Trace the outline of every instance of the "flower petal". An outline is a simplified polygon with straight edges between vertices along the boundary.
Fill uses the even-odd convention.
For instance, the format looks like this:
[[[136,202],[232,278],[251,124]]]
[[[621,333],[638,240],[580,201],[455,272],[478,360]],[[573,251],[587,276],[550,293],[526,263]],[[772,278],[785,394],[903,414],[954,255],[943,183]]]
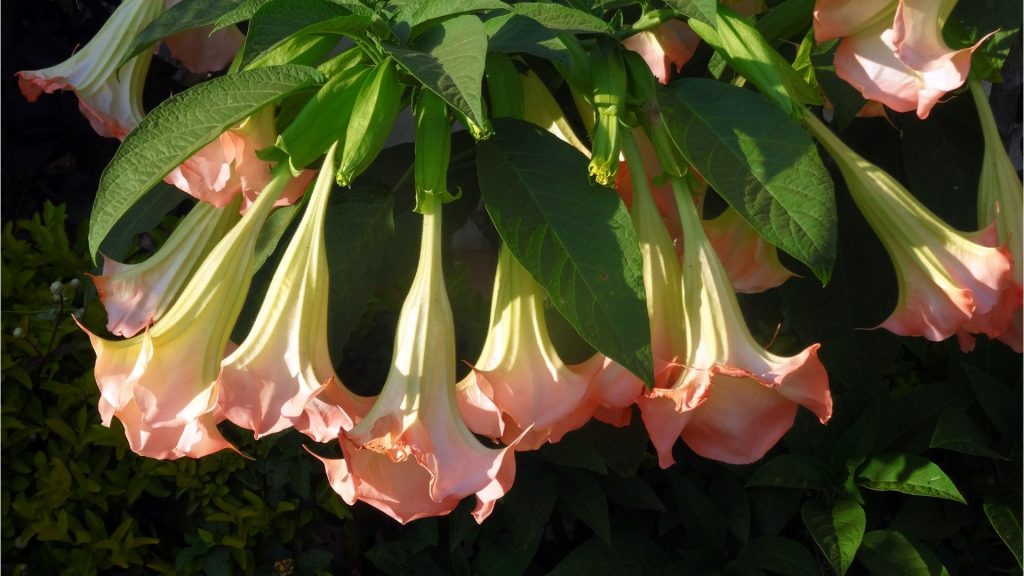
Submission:
[[[817,0],[814,7],[813,25],[816,39],[819,43],[834,39],[853,35],[880,22],[886,22],[890,23],[896,4],[895,0]]]
[[[623,42],[624,47],[639,54],[647,64],[654,76],[663,84],[667,84],[674,72],[678,72],[693,57],[701,38],[682,20],[669,20],[652,29],[642,31],[627,38]]]
[[[183,31],[164,39],[173,57],[178,60],[193,73],[202,74],[224,69],[231,61],[240,48],[244,40],[244,35],[234,26],[223,28],[211,34],[214,26],[208,25]]]
[[[724,268],[735,291],[742,293],[757,293],[779,286],[794,274],[781,264],[776,247],[766,241],[733,209],[729,207],[714,219],[702,221],[705,232]]]

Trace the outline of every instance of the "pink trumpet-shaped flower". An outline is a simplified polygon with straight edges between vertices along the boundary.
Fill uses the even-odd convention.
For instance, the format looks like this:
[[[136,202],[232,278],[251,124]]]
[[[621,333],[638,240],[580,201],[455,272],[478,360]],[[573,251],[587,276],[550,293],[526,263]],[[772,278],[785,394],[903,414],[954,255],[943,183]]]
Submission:
[[[535,450],[547,442],[558,442],[564,434],[583,425],[586,420],[568,420],[569,416],[583,400],[597,364],[585,363],[579,366],[566,366],[559,357],[548,335],[544,314],[542,289],[505,246],[500,249],[491,308],[490,328],[479,359],[472,371],[457,387],[460,410],[465,414],[474,415],[493,407],[503,419],[503,427],[488,421],[479,429],[474,426],[474,419],[466,415],[467,423],[474,432],[495,437],[494,432],[499,430],[504,441],[509,444],[522,437],[516,445],[516,450]],[[477,404],[481,395],[488,399],[482,406]]]
[[[673,464],[672,447],[680,436],[694,452],[708,458],[734,464],[749,463],[761,458],[793,424],[798,404],[811,409],[823,423],[830,419],[832,407],[827,375],[817,356],[817,343],[793,357],[779,356],[765,350],[750,334],[725,271],[703,231],[694,203],[686,197],[679,180],[675,180],[679,191],[677,199],[684,236],[682,282],[678,285],[686,340],[679,359],[680,371],[668,386],[654,388],[638,400],[643,419],[664,469]]]
[[[290,175],[283,166],[253,206],[212,250],[183,288],[181,294],[156,325],[141,334],[126,340],[111,341],[89,334],[97,358],[95,376],[103,401],[101,408],[105,420],[112,413],[122,419],[127,435],[145,445],[142,453],[199,456],[212,446],[229,447],[219,435],[210,416],[217,408],[220,366],[232,328],[237,318],[250,282],[257,236],[276,198],[284,188]],[[175,429],[182,433],[178,435],[163,429]]]
[[[156,253],[146,260],[135,264],[124,264],[104,256],[103,275],[91,277],[108,316],[107,329],[117,336],[131,337],[159,319],[173,303],[193,271],[237,219],[237,210],[219,209],[205,203],[198,203],[190,212]]]
[[[1008,246],[1013,259],[1012,277],[1018,291],[1024,280],[1021,273],[1024,268],[1024,212],[1022,196],[1024,187],[1003,145],[987,98],[979,82],[973,80],[968,84],[977,107],[984,137],[985,149],[979,184],[978,203],[978,223],[982,228],[995,223],[999,244]],[[1018,309],[1013,312],[1010,326],[998,338],[1017,352],[1022,352],[1022,311]]]
[[[341,430],[351,429],[356,418],[369,408],[368,399],[359,398],[343,387],[334,372],[327,344],[328,290],[328,269],[323,230],[333,179],[335,147],[331,147],[303,217],[267,288],[266,296],[247,337],[222,363],[220,407],[226,417],[237,425],[253,431],[256,438],[288,428],[301,420],[306,434],[322,443],[337,437]],[[338,405],[327,404],[310,406],[310,402],[327,387],[334,388],[326,394],[339,401]]]
[[[836,74],[861,91],[866,99],[878,101],[898,112],[916,111],[921,119],[927,118],[931,109],[945,93],[961,86],[967,78],[972,53],[984,39],[971,47],[955,50],[948,47],[942,37],[942,26],[955,5],[957,0],[818,0],[815,7],[814,22],[816,39],[820,42],[835,38],[843,38],[835,54]]]
[[[182,31],[165,39],[172,56],[192,72],[198,74],[213,72],[225,68],[231,61],[241,47],[245,37],[235,26],[229,26],[212,33],[214,25],[208,25]],[[178,4],[181,0],[166,0],[167,10]]]
[[[776,247],[763,239],[731,206],[714,219],[702,221],[705,232],[725,270],[735,291],[742,293],[757,293],[779,286],[794,274],[783,266],[779,259]]]
[[[693,57],[701,39],[686,23],[679,20],[669,20],[651,29],[642,31],[627,38],[623,42],[624,47],[637,53],[641,56],[660,83],[667,84],[674,72],[678,72]]]
[[[956,231],[921,204],[895,179],[851,150],[813,115],[807,112],[805,123],[838,164],[855,202],[887,250],[895,267],[899,284],[899,295],[896,309],[880,326],[900,335],[921,336],[933,341],[940,341],[956,334],[965,353],[974,347],[973,333],[983,333],[992,338],[998,338],[1009,328],[1012,314],[1022,305],[1020,287],[1012,279],[1013,260],[1006,246],[996,247],[996,233],[993,227],[971,234]]]
[[[274,122],[273,106],[269,106],[254,114],[235,127],[226,131],[217,138],[195,153],[165,177],[165,181],[198,199],[218,207],[227,206],[241,193],[243,197],[242,211],[247,210],[257,195],[267,184],[271,176],[271,165],[257,157],[256,152],[263,148],[273,146],[277,137]],[[280,206],[293,204],[301,196],[314,176],[314,171],[306,170],[290,182],[275,205]]]
[[[141,120],[144,115],[142,105],[142,87],[152,54],[146,51],[120,66],[137,34],[163,11],[163,0],[124,0],[91,41],[64,62],[46,69],[17,72],[20,91],[32,103],[42,94],[65,89],[74,90],[79,100],[79,108],[96,132],[102,136],[123,139]]]
[[[476,493],[478,503],[473,515],[480,523],[492,512],[494,504],[511,486],[515,473],[514,444],[499,450],[483,447],[466,426],[457,407],[455,384],[455,344],[453,319],[444,283],[441,260],[441,203],[435,196],[426,196],[422,202],[423,232],[419,265],[397,325],[392,366],[383,388],[372,408],[356,426],[339,437],[345,460],[323,460],[331,485],[349,505],[362,500],[403,523],[419,518],[447,514],[465,497]]]

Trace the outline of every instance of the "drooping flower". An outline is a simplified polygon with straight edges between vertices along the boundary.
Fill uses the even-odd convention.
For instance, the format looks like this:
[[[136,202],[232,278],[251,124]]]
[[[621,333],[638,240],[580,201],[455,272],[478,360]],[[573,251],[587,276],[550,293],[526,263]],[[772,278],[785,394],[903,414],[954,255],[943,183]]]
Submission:
[[[228,447],[227,442],[220,438],[211,416],[217,407],[220,364],[251,279],[255,243],[260,229],[277,197],[285,187],[290,175],[286,167],[280,169],[253,206],[210,252],[183,288],[179,297],[158,322],[143,333],[126,340],[111,341],[89,334],[97,358],[95,376],[103,401],[104,419],[111,414],[121,417],[129,438],[137,438],[143,445],[143,454],[169,453],[179,455],[198,456],[212,446]],[[176,435],[163,429],[177,429],[183,435],[170,447]]]
[[[491,512],[495,502],[510,488],[515,472],[513,444],[499,450],[483,447],[466,426],[457,408],[455,384],[455,344],[453,318],[444,283],[441,262],[441,200],[436,196],[424,196],[420,205],[423,216],[423,232],[419,265],[397,325],[392,366],[383,388],[372,408],[356,426],[340,436],[344,460],[323,459],[330,483],[348,504],[364,501],[403,523],[419,518],[447,514],[465,497],[475,493],[479,502],[473,516],[481,523]]]
[[[597,367],[593,362],[575,366],[566,366],[555,350],[548,334],[544,314],[542,289],[508,250],[502,245],[499,256],[491,308],[490,328],[480,356],[471,373],[457,386],[459,406],[463,413],[474,414],[494,407],[504,422],[501,427],[488,420],[481,429],[473,428],[474,419],[466,418],[474,432],[493,436],[497,427],[504,441],[509,444],[522,437],[516,445],[516,450],[535,450],[547,442],[558,442],[564,434],[583,425],[584,421],[567,419],[585,398],[590,380]],[[483,405],[478,404],[481,394],[488,399]]]
[[[356,396],[343,387],[333,369],[327,343],[328,269],[323,230],[335,165],[335,146],[329,151],[305,212],[267,288],[266,296],[247,337],[221,364],[220,407],[227,419],[242,427],[253,431],[256,438],[285,429],[297,423],[304,424],[304,432],[321,443],[337,438],[342,429],[351,429],[356,418],[369,408],[368,400]],[[325,389],[330,400],[339,402],[310,406],[310,402]]]
[[[996,247],[997,237],[993,227],[973,233],[959,232],[928,210],[891,176],[852,151],[813,115],[806,112],[805,123],[838,164],[854,201],[884,245],[894,264],[899,285],[897,308],[880,326],[900,335],[921,336],[933,341],[941,341],[955,334],[965,352],[974,348],[974,333],[983,333],[992,338],[999,338],[1008,328],[1013,314],[1021,305],[1021,291],[1012,278],[1013,260],[1006,246]]]
[[[714,219],[702,221],[705,232],[725,270],[734,290],[741,293],[758,293],[778,286],[795,275],[781,264],[776,247],[763,239],[752,226],[740,217],[739,213],[730,207]]]
[[[866,99],[878,101],[898,112],[916,111],[921,119],[927,118],[931,109],[945,93],[961,86],[967,78],[972,53],[984,39],[973,46],[958,50],[949,49],[942,37],[942,26],[955,5],[957,0],[817,0],[814,13],[815,38],[819,42],[843,37],[835,53],[836,74],[859,90]]]
[[[1018,289],[1023,282],[1024,252],[1024,211],[1022,193],[1024,187],[1003,145],[987,98],[979,82],[973,79],[969,84],[978,112],[985,143],[985,148],[979,184],[978,201],[978,225],[983,228],[995,223],[999,244],[1008,246],[1013,259],[1012,278]],[[1009,328],[997,338],[1019,353],[1022,349],[1022,315],[1019,309],[1013,312]]]
[[[172,56],[193,73],[200,74],[221,70],[229,64],[244,42],[245,36],[234,26],[227,26],[213,33],[213,24],[180,31],[164,40]],[[181,0],[166,0],[166,6],[168,10],[179,4]]]
[[[792,425],[798,405],[809,407],[824,423],[830,418],[832,406],[827,374],[817,357],[818,343],[791,357],[778,356],[764,349],[750,334],[725,271],[703,231],[694,203],[686,196],[679,179],[672,177],[679,191],[677,198],[684,236],[684,248],[680,301],[685,344],[678,362],[680,369],[668,385],[655,387],[638,400],[642,417],[659,456],[659,463],[665,469],[673,464],[672,447],[680,436],[694,452],[711,459],[737,464],[752,462],[762,457]]]
[[[243,199],[242,210],[246,211],[271,178],[271,167],[269,163],[257,157],[256,152],[263,148],[273,146],[277,138],[274,122],[273,107],[265,107],[203,147],[165,177],[165,181],[198,199],[218,207],[227,206],[241,193]],[[315,171],[307,170],[291,181],[275,205],[280,206],[292,204],[301,196],[315,175]]]
[[[237,219],[237,210],[216,208],[207,203],[198,203],[182,221],[158,251],[145,261],[134,264],[125,264],[104,256],[103,275],[91,277],[107,313],[107,328],[113,335],[132,337],[160,318],[176,299],[192,272]]]
[[[625,39],[622,43],[624,47],[641,55],[656,78],[663,84],[667,84],[674,72],[678,72],[693,56],[701,39],[686,23],[679,20],[668,20],[654,28],[642,31]]]
[[[19,89],[28,101],[33,102],[44,92],[48,94],[63,89],[74,90],[79,100],[79,108],[96,132],[102,136],[121,139],[137,125],[144,115],[141,98],[142,88],[152,55],[148,50],[120,66],[137,34],[163,11],[163,0],[124,0],[91,41],[64,62],[49,68],[17,72]]]

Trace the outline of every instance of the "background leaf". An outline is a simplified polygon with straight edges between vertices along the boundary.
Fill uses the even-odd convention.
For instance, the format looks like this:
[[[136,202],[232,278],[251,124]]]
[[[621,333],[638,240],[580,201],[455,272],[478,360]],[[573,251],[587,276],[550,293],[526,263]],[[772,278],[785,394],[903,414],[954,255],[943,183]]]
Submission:
[[[932,551],[923,545],[912,541],[898,531],[878,530],[864,535],[858,558],[875,576],[886,576],[898,574],[908,576],[949,576],[949,573]]]
[[[984,512],[993,528],[1015,557],[1019,566],[1024,565],[1024,554],[1022,554],[1022,533],[1019,512],[1015,512],[1013,508],[1002,503],[994,501],[986,501],[983,506]]]
[[[686,158],[719,194],[767,240],[805,263],[823,283],[828,282],[836,252],[836,211],[832,181],[808,135],[794,120],[756,94],[724,83],[701,79],[681,79],[659,93],[659,101],[673,141]]]
[[[296,90],[314,85],[323,79],[315,69],[298,66],[278,66],[246,71],[213,79],[174,96],[153,109],[125,139],[102,175],[90,221],[89,240],[90,249],[94,255],[113,226],[141,196],[193,153],[231,127],[261,108]]]
[[[819,497],[806,501],[800,510],[804,524],[838,575],[843,576],[851,566],[861,544],[866,525],[866,516],[863,508],[852,499],[841,497],[829,503]]]
[[[647,382],[652,382],[650,336],[641,273],[639,247],[626,209],[614,191],[592,184],[587,175],[587,159],[574,148],[532,124],[510,119],[495,119],[496,136],[479,144],[477,160],[481,192],[487,209],[504,243],[545,289],[556,309],[566,318],[587,342]]]
[[[717,27],[717,0],[665,0],[667,5],[681,15],[701,21],[713,27]]]
[[[965,500],[948,476],[934,463],[919,455],[902,453],[888,453],[875,456],[866,461],[857,473],[858,484],[873,490],[894,491],[915,495],[947,499],[966,504]]]
[[[609,34],[613,31],[608,24],[596,16],[573,7],[552,3],[525,2],[515,4],[511,7],[515,13],[531,18],[549,29],[557,32],[580,33],[604,33]]]

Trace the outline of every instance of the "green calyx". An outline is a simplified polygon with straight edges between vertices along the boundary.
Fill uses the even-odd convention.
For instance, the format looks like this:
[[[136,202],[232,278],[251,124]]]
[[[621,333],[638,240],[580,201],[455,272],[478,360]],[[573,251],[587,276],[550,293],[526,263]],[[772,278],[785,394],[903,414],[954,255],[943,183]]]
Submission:
[[[592,99],[596,114],[596,120],[592,135],[592,155],[588,170],[599,184],[608,185],[613,181],[617,172],[619,155],[621,146],[621,122],[626,109],[627,89],[627,75],[620,48],[616,44],[601,42],[592,54],[590,65],[592,84]]]
[[[377,65],[362,81],[352,109],[351,116],[346,129],[344,142],[341,150],[340,165],[336,175],[338,183],[343,186],[349,186],[354,178],[364,171],[380,152],[390,133],[401,104],[404,87],[399,81],[394,61],[388,60]]]
[[[415,212],[426,214],[426,206],[438,203],[446,203],[457,199],[459,195],[452,195],[447,188],[447,173],[450,159],[451,139],[451,129],[447,106],[441,98],[432,92],[424,89],[419,92],[414,107],[416,124],[415,135],[415,160],[414,167],[416,198]]]

